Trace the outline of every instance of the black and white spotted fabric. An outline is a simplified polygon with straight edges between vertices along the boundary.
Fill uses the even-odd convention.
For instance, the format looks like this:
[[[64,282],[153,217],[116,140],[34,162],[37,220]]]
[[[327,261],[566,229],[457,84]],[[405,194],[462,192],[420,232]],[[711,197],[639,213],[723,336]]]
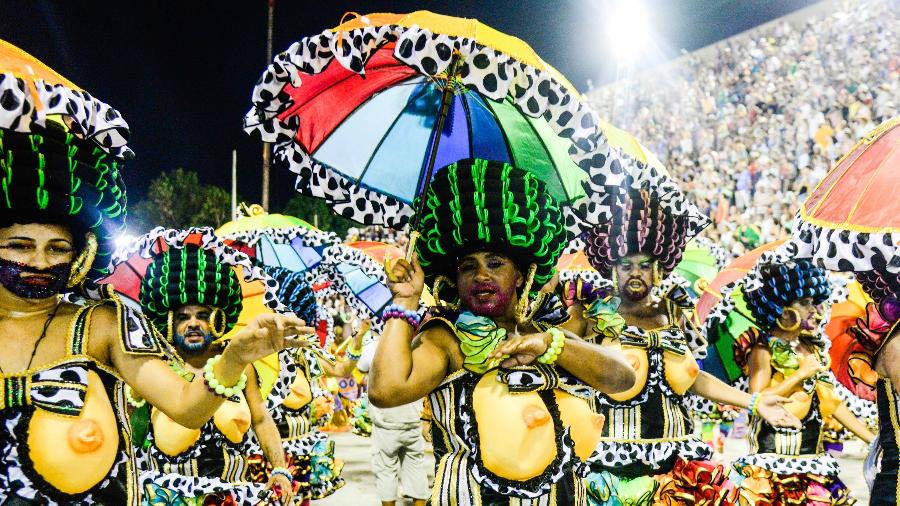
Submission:
[[[838,475],[840,469],[837,460],[829,454],[825,454],[806,457],[800,456],[782,456],[774,454],[753,454],[737,458],[732,464],[735,468],[750,465],[759,467],[780,475],[799,474],[808,474],[833,477]]]
[[[694,238],[691,242],[701,248],[708,250],[716,260],[717,269],[721,271],[727,264],[731,260],[732,256],[729,251],[714,242],[706,237],[699,236]]]
[[[181,248],[185,247],[187,239],[199,237],[198,247],[214,254],[218,262],[225,265],[242,267],[245,281],[261,281],[265,287],[263,295],[265,305],[274,311],[285,314],[288,310],[277,298],[278,282],[273,278],[257,263],[245,254],[225,245],[222,239],[216,236],[213,229],[209,227],[199,227],[182,230],[166,229],[162,227],[157,227],[114,253],[111,265],[111,270],[125,262],[134,255],[139,255],[143,258],[151,258],[158,249],[160,241],[166,244],[170,247]]]
[[[134,153],[126,146],[129,136],[129,126],[117,110],[98,100],[83,90],[72,89],[62,85],[48,83],[41,79],[32,80],[17,76],[9,72],[0,73],[0,128],[26,133],[32,132],[32,125],[45,126],[48,116],[61,115],[72,133],[81,138],[94,141],[101,149],[118,158],[132,158]]]
[[[587,196],[578,200],[574,206],[565,209],[567,227],[574,235],[579,235],[598,225],[606,223],[616,214],[621,214],[625,207],[625,200],[630,190],[651,189],[660,196],[660,204],[674,215],[684,216],[688,218],[686,237],[694,237],[710,223],[710,219],[692,202],[681,192],[676,182],[666,174],[632,157],[619,148],[610,148],[606,153],[594,155],[597,157],[608,157],[602,163],[592,164],[589,173],[589,179],[582,184]]]
[[[900,232],[862,232],[824,227],[807,222],[798,214],[798,223],[790,242],[795,245],[797,258],[810,258],[817,267],[836,271],[855,272],[874,270],[886,271],[894,275],[900,273],[900,250],[897,246],[900,242]]]
[[[713,455],[712,447],[698,438],[691,437],[677,442],[665,441],[641,443],[601,441],[589,460],[589,464],[609,469],[612,473],[617,468],[638,464],[653,471],[668,472],[670,469],[662,469],[661,464],[670,463],[675,456],[691,461],[703,461],[710,460]]]
[[[277,116],[293,105],[285,86],[302,87],[301,73],[316,74],[321,72],[334,60],[352,72],[364,74],[364,65],[373,54],[386,43],[395,42],[394,57],[429,77],[435,77],[446,71],[454,54],[460,57],[459,83],[493,100],[511,100],[520,111],[533,118],[544,118],[555,133],[572,141],[570,155],[585,171],[592,167],[602,168],[607,165],[609,148],[597,115],[581,102],[579,94],[566,83],[559,82],[550,71],[533,67],[469,38],[444,35],[416,26],[409,27],[387,25],[373,26],[338,32],[327,30],[318,35],[304,38],[277,55],[257,82],[252,95],[253,106],[243,119],[246,133],[260,136],[263,141],[275,143],[275,160],[297,174],[296,189],[302,193],[325,199],[337,213],[367,225],[376,224],[401,229],[411,216],[412,210],[403,202],[368,190],[329,167],[315,161],[293,138],[299,125],[296,116],[282,122]]]

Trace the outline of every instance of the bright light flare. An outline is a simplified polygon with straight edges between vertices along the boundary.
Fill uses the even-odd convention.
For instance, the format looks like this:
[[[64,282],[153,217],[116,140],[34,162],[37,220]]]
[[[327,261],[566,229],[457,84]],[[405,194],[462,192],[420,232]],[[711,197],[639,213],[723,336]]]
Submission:
[[[636,58],[642,53],[650,38],[651,32],[648,13],[645,5],[640,0],[617,0],[610,3],[609,13],[607,17],[606,30],[609,47],[616,59],[625,64],[633,63]]]

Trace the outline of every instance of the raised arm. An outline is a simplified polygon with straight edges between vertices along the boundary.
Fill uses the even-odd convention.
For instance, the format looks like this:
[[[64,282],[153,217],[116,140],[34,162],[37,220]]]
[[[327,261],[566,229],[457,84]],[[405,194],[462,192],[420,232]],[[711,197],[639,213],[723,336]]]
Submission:
[[[334,362],[321,360],[321,365],[323,372],[326,376],[337,377],[347,377],[352,373],[358,361],[359,354],[362,350],[362,342],[365,335],[369,330],[371,326],[371,321],[365,320],[357,331],[353,336],[347,348],[348,353],[342,358]],[[358,358],[351,358],[351,354]],[[345,328],[349,329],[349,324]],[[345,332],[349,332],[349,330],[345,330]]]
[[[384,331],[378,343],[369,378],[369,399],[376,407],[392,407],[407,404],[424,397],[438,386],[447,375],[449,363],[449,347],[455,345],[455,339],[448,330],[441,327],[433,327],[415,336],[415,330],[408,322],[398,319],[390,319],[385,324]],[[424,274],[415,257],[412,263],[402,259],[396,261],[389,267],[392,271],[388,277],[399,281],[388,283],[394,296],[393,302],[411,311],[417,309],[424,282]]]
[[[158,408],[174,421],[187,428],[200,429],[212,416],[225,398],[210,391],[202,375],[198,375],[191,382],[187,382],[174,372],[165,361],[159,358],[133,354],[126,352],[118,335],[119,327],[115,310],[110,308],[95,312],[91,322],[95,328],[102,329],[97,343],[90,344],[99,357],[106,357],[108,362],[139,396]],[[213,370],[215,378],[224,386],[232,386],[238,383],[245,366],[255,360],[277,352],[286,347],[297,347],[307,344],[304,338],[291,338],[286,336],[306,335],[315,332],[296,317],[271,314],[266,314],[259,317],[235,335],[223,351]]]

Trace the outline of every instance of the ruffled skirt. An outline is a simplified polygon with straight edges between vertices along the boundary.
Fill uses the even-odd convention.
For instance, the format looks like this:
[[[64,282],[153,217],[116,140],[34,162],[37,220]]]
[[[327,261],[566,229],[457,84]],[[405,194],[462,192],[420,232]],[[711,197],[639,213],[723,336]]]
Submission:
[[[831,455],[805,456],[784,456],[772,454],[754,454],[737,459],[732,465],[732,470],[729,476],[739,489],[738,505],[743,506],[791,506],[808,505],[813,506],[846,505],[854,504],[855,500],[850,497],[848,489],[838,477],[838,463]]]
[[[723,466],[706,461],[690,461],[679,457],[670,471],[664,474],[649,475],[630,478],[618,476],[606,470],[589,474],[585,481],[590,506],[641,506],[662,505],[671,506],[689,504],[696,506],[734,506],[737,493],[734,484],[727,479]]]

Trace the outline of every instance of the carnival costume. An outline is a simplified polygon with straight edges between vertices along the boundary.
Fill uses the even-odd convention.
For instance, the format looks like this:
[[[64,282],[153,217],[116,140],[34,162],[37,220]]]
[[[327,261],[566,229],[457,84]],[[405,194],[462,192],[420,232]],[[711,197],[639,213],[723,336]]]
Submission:
[[[291,352],[281,365],[283,369],[266,401],[266,407],[278,428],[284,448],[286,461],[298,488],[295,497],[300,500],[309,499],[320,499],[328,496],[344,485],[344,481],[340,476],[343,463],[334,459],[334,442],[324,433],[312,426],[310,419],[311,400],[325,393],[318,388],[318,381],[323,374],[319,361],[332,359],[318,347],[310,346]],[[305,322],[315,322],[328,315],[320,314],[313,290],[305,279],[305,274],[284,269],[268,267],[266,271],[279,283],[277,297],[287,308]],[[273,465],[266,461],[258,441],[251,433],[244,452],[249,455],[250,467],[247,475],[253,482],[266,483]]]
[[[597,393],[595,410],[605,415],[603,436],[590,460],[591,472],[585,481],[592,505],[639,504],[681,504],[687,497],[695,504],[728,504],[729,483],[721,466],[708,462],[712,452],[705,443],[693,435],[693,425],[685,397],[700,372],[698,363],[706,354],[706,341],[693,325],[686,325],[693,307],[685,287],[672,281],[665,282],[681,258],[687,242],[708,224],[708,219],[682,195],[675,184],[664,175],[621,153],[611,172],[593,171],[586,185],[589,203],[574,209],[585,245],[585,254],[600,276],[616,287],[614,264],[626,256],[643,253],[653,259],[653,289],[649,297],[654,297],[668,318],[668,324],[660,328],[646,329],[627,324],[617,312],[618,299],[607,293],[594,293],[595,300],[583,299],[584,317],[588,322],[588,334],[595,334],[598,342],[607,341],[621,348],[636,366],[637,381],[632,389],[615,394]]]
[[[428,396],[433,412],[432,434],[437,467],[432,499],[432,505],[513,504],[585,504],[584,488],[575,470],[594,444],[590,427],[580,427],[579,419],[590,426],[589,389],[563,370],[543,363],[506,369],[487,357],[508,335],[490,318],[454,308],[459,295],[446,285],[454,278],[457,260],[474,251],[494,251],[511,258],[522,272],[528,272],[517,317],[524,326],[529,318],[537,328],[546,329],[566,319],[560,304],[544,296],[532,301],[540,286],[549,281],[566,236],[558,206],[536,176],[504,163],[465,159],[440,170],[427,191],[417,247],[419,261],[436,298],[449,302],[439,304],[420,326],[420,331],[440,325],[456,336],[465,359],[463,368],[451,374]]]
[[[897,392],[897,386],[888,378],[879,375],[875,385],[879,419],[879,428],[876,448],[880,451],[880,464],[870,492],[870,506],[895,506],[900,504],[900,448],[900,397]],[[876,301],[867,305],[865,319],[858,320],[856,327],[851,330],[874,368],[881,352],[891,339],[895,338],[897,325],[900,320],[900,302],[892,287],[883,287],[869,292]],[[873,279],[878,274],[872,274]]]
[[[115,343],[127,354],[165,358],[167,351],[148,322],[102,288],[81,283],[95,280],[107,271],[114,237],[125,228],[125,189],[120,172],[122,160],[132,154],[127,147],[128,126],[118,112],[72,84],[19,49],[0,40],[0,49],[26,62],[31,72],[0,70],[0,227],[32,223],[61,225],[70,229],[78,256],[73,263],[56,266],[53,273],[63,283],[58,287],[32,287],[24,297],[47,298],[68,290],[67,299],[81,304],[70,321],[64,356],[52,363],[17,373],[0,373],[0,501],[4,504],[43,505],[74,504],[138,504],[138,490],[122,381],[115,371],[89,354],[93,315],[102,305],[115,308]],[[4,280],[15,280],[26,266],[2,260],[0,274]]]
[[[835,458],[826,453],[823,443],[828,422],[842,401],[835,389],[834,378],[830,371],[823,371],[807,379],[793,391],[784,396],[792,399],[784,407],[801,421],[801,429],[775,428],[758,416],[751,416],[748,437],[751,454],[733,461],[731,477],[738,486],[741,504],[853,504],[847,489],[838,477],[839,467]],[[776,252],[765,253],[739,286],[734,285],[723,290],[723,300],[706,321],[710,339],[714,339],[719,324],[734,308],[733,290],[740,289],[757,328],[752,328],[740,336],[734,346],[735,363],[749,376],[749,357],[753,347],[762,346],[770,351],[771,386],[778,385],[800,369],[801,357],[789,342],[770,333],[787,307],[795,301],[810,297],[816,305],[826,303],[832,290],[826,273],[806,260],[794,261]],[[816,329],[807,329],[811,334],[801,337],[813,350],[820,363],[828,364],[827,343],[820,326]]]
[[[250,482],[248,474],[252,463],[244,450],[251,424],[250,410],[242,391],[237,391],[220,406],[213,417],[200,430],[188,429],[176,423],[155,408],[151,408],[150,425],[146,443],[137,452],[142,469],[140,479],[144,504],[181,504],[187,500],[205,504],[256,504],[265,485]],[[241,265],[245,272],[266,280],[266,297],[271,303],[278,285],[244,255],[223,245],[208,228],[183,231],[168,231],[158,228],[137,241],[136,249],[143,256],[149,256],[152,260],[141,281],[140,302],[144,311],[157,328],[171,341],[175,333],[174,314],[179,307],[192,304],[211,306],[210,331],[217,338],[229,332],[237,322],[242,309],[242,286],[232,265]],[[179,357],[170,360],[171,368],[188,381],[194,380],[194,373],[186,369]],[[160,251],[159,243],[165,243],[165,249]]]

